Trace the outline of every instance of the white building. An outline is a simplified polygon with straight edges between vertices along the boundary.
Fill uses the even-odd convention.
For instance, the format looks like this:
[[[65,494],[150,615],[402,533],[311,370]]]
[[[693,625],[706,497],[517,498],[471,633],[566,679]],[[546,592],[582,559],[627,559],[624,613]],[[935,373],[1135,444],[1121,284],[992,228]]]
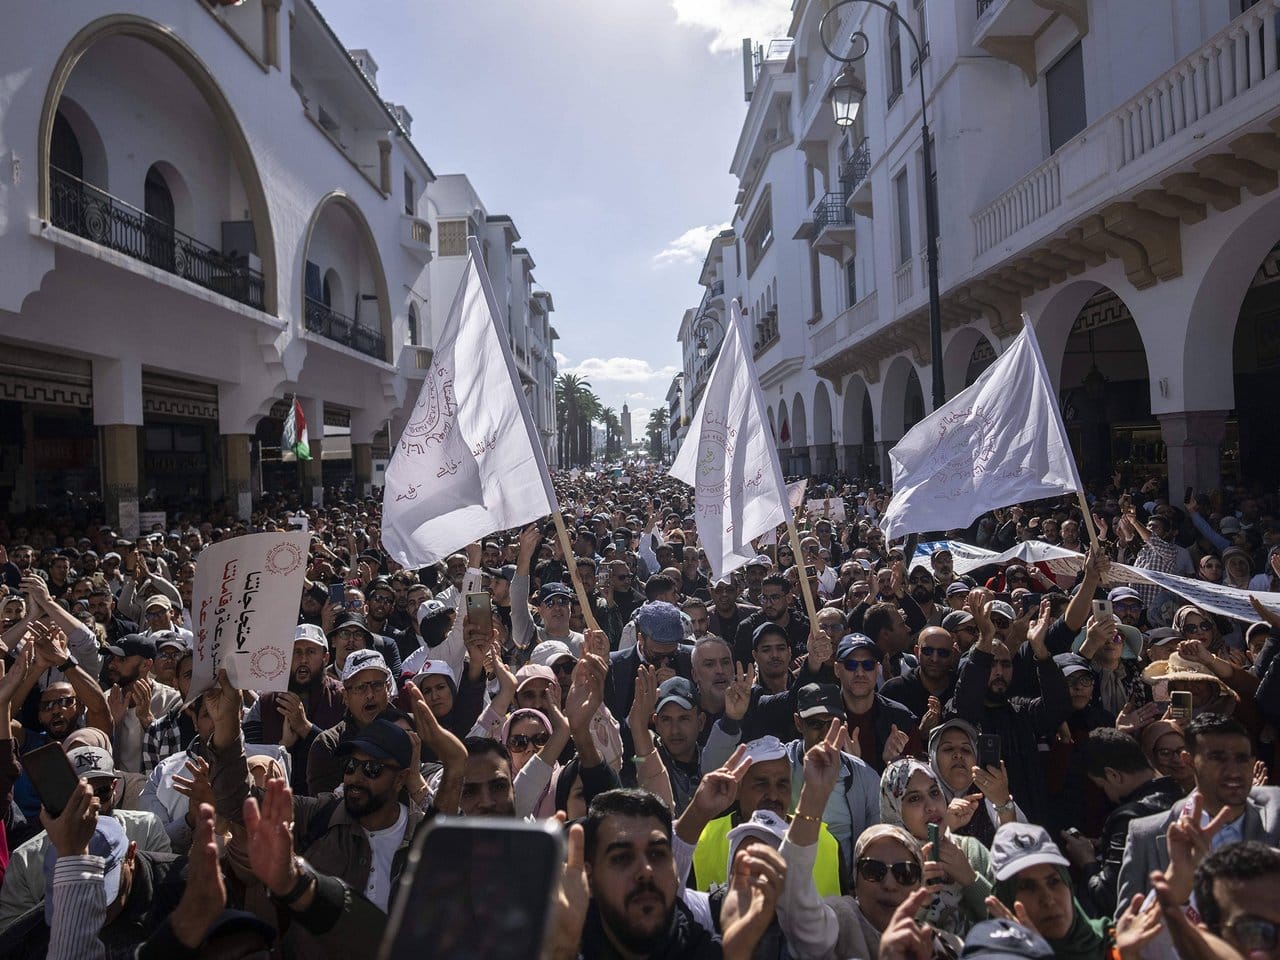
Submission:
[[[68,490],[103,495],[110,523],[134,528],[140,499],[171,508],[225,496],[243,517],[259,484],[273,491],[299,490],[298,466],[273,459],[290,398],[299,396],[308,421],[313,456],[300,481],[306,499],[319,500],[323,485],[351,479],[359,492],[374,481],[375,436],[385,451],[387,422],[413,401],[428,362],[432,333],[453,293],[429,268],[439,245],[434,173],[410,141],[411,116],[377,89],[377,64],[367,51],[347,51],[310,0],[248,0],[231,7],[196,0],[124,0],[107,12],[91,4],[37,4],[10,22],[0,38],[0,122],[0,501],[17,513]],[[531,263],[511,265],[523,305]],[[546,316],[551,299],[539,292],[527,310]],[[350,443],[350,454],[339,461],[322,453]]]
[[[1274,476],[1280,462],[1267,412],[1267,375],[1280,365],[1280,190],[1280,83],[1276,29],[1280,0],[1155,0],[1140,5],[1081,0],[903,0],[896,7],[925,45],[921,62],[906,30],[871,4],[846,4],[835,47],[846,52],[855,30],[871,41],[853,69],[866,92],[854,126],[836,128],[828,93],[842,65],[823,50],[817,26],[831,3],[795,0],[788,38],[758,48],[750,68],[749,108],[732,166],[740,184],[731,240],[714,241],[700,279],[708,294],[681,326],[686,378],[697,385],[696,333],[702,311],[722,316],[723,296],[739,297],[754,335],[756,360],[786,471],[887,477],[887,450],[932,406],[919,78],[921,70],[936,163],[944,374],[947,397],[969,384],[1019,329],[1024,311],[1036,327],[1086,483],[1121,469],[1131,476],[1167,475],[1171,491]]]

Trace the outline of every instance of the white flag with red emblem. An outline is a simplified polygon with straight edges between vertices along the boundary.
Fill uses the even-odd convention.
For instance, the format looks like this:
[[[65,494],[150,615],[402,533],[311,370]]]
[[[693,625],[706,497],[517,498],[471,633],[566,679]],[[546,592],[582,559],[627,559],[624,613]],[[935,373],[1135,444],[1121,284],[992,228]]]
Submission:
[[[559,510],[543,454],[506,336],[499,327],[496,303],[477,240],[469,238],[469,259],[418,398],[386,470],[383,509],[382,544],[399,564],[411,570],[434,563],[491,532],[515,527]]]

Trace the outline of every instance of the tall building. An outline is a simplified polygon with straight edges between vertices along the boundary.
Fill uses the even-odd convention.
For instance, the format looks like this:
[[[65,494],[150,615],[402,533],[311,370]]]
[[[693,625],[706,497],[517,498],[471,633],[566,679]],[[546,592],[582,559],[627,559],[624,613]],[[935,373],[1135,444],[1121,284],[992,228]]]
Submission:
[[[826,27],[845,54],[855,33],[868,39],[866,56],[849,67],[864,96],[852,126],[836,126],[829,93],[843,66],[824,51],[818,27],[830,2],[796,0],[787,38],[753,47],[747,74],[749,106],[731,166],[739,184],[730,233],[712,241],[700,278],[706,296],[680,323],[686,379],[695,398],[730,298],[741,300],[774,433],[788,473],[845,472],[888,480],[888,449],[931,408],[933,363],[941,364],[947,397],[973,382],[1021,329],[1023,314],[1035,326],[1086,484],[1120,470],[1131,477],[1167,476],[1170,491],[1211,489],[1280,471],[1266,389],[1280,363],[1280,70],[1276,25],[1280,0],[1155,0],[1145,3],[906,0],[896,5],[906,27],[872,4],[848,3]],[[925,190],[938,198],[942,355],[930,356]],[[934,181],[924,182],[921,83],[930,126]]]
[[[628,406],[624,401],[621,414],[621,423],[623,447],[625,451],[630,448],[633,442],[632,423],[632,418]]]
[[[369,51],[346,49],[311,0],[245,0],[238,4],[120,0],[104,15],[90,5],[38,4],[0,35],[0,61],[22,79],[0,103],[0,341],[0,509],[19,513],[65,493],[103,497],[109,521],[127,533],[137,529],[139,509],[180,509],[224,498],[243,517],[260,490],[297,491],[317,503],[326,487],[351,482],[358,494],[370,490],[398,432],[387,428],[412,406],[431,359],[431,344],[454,295],[458,246],[474,228],[492,252],[491,269],[507,303],[509,335],[548,450],[553,451],[551,295],[531,289],[533,264],[507,217],[459,221],[457,177],[438,178],[411,140],[412,115],[378,89],[378,65]],[[300,468],[279,455],[281,423],[296,396],[308,421],[312,459]]]

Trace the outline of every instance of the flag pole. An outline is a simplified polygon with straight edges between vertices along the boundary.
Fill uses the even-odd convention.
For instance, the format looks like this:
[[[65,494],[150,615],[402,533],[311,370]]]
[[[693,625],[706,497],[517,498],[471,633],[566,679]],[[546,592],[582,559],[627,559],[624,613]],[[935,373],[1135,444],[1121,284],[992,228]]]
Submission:
[[[1065,446],[1065,452],[1071,464],[1076,493],[1091,544],[1096,547],[1100,547],[1099,538],[1075,460],[1069,445],[1069,441],[1057,399],[1050,392],[1051,408]],[[1049,377],[1034,328],[1028,314],[1024,312],[1021,317],[1041,376],[1047,390],[1052,390],[1052,382]]]
[[[810,622],[810,630],[817,629],[817,609],[806,572],[807,566],[804,561],[798,532],[792,515],[788,517],[787,526],[792,547],[796,560],[796,565],[799,572],[798,576],[805,606]]]
[[[572,551],[572,547],[561,512],[557,509],[551,515],[556,528],[559,542],[569,571],[574,589],[582,610],[588,628],[592,630],[600,630],[584,587],[577,572],[576,560]]]

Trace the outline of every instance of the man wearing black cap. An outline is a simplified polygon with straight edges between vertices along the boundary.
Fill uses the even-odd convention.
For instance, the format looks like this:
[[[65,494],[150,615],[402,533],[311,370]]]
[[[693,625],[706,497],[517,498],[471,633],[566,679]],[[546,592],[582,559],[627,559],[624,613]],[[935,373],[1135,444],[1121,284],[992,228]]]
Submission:
[[[583,635],[569,629],[569,619],[574,590],[559,582],[544,582],[539,593],[539,613],[543,625],[537,626],[529,615],[530,564],[541,540],[541,534],[537,527],[531,525],[520,533],[516,574],[511,583],[512,643],[520,649],[530,650],[546,640],[553,639],[565,642],[576,655],[581,655]]]
[[[417,646],[416,636],[408,623],[398,626],[392,620],[395,610],[396,597],[390,580],[385,577],[377,577],[364,589],[367,611],[366,626],[375,637],[380,637],[395,645],[402,658]]]
[[[154,680],[150,673],[157,653],[155,638],[148,635],[133,634],[123,637],[117,645],[104,647],[106,658],[104,672],[109,685],[108,702],[115,722],[114,741],[117,769],[137,773],[143,772],[143,741],[145,732],[155,718],[164,716],[181,703],[182,697],[174,688]]]
[[[735,659],[745,666],[751,664],[755,630],[762,623],[768,621],[779,625],[785,630],[794,651],[802,650],[806,647],[811,625],[806,617],[792,609],[792,585],[784,574],[772,574],[765,577],[761,589],[761,607],[759,611],[743,619],[737,630],[734,640]]]
[[[359,613],[349,611],[342,613],[326,636],[333,648],[333,667],[339,676],[351,649],[360,648],[376,650],[383,658],[392,676],[399,676],[402,664],[399,648],[392,640],[375,634],[369,628],[365,617]]]
[[[878,773],[882,773],[887,764],[903,756],[918,756],[921,751],[918,717],[906,707],[876,691],[876,680],[882,659],[880,649],[864,634],[848,634],[836,646],[835,669],[850,736],[858,744],[858,755]]]

